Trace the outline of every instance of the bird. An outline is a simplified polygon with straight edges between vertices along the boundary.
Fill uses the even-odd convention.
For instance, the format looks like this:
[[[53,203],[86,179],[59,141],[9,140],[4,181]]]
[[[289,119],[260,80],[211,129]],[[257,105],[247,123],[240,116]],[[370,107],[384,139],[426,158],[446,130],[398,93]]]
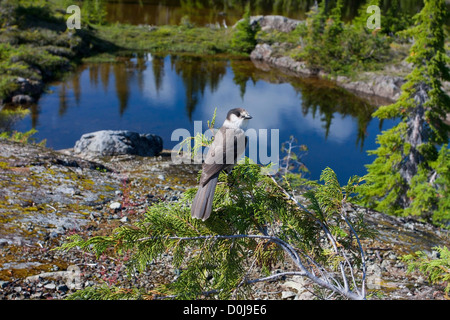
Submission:
[[[244,108],[234,108],[229,111],[225,120],[221,128],[217,131],[211,144],[202,167],[202,172],[199,183],[198,190],[191,206],[191,216],[195,219],[207,220],[211,215],[213,199],[219,175],[223,171],[229,173],[234,166],[237,160],[241,157],[244,152],[248,142],[244,129],[248,126],[248,121],[253,118]]]

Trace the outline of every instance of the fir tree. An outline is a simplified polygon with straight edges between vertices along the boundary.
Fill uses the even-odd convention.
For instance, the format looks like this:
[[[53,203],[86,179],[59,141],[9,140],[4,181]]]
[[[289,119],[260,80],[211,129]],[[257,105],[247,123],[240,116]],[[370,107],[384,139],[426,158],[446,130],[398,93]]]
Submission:
[[[372,69],[377,66],[379,62],[385,61],[388,53],[390,40],[385,36],[368,29],[366,26],[369,15],[366,11],[369,5],[377,5],[379,0],[370,0],[360,8],[358,15],[351,24],[342,22],[342,1],[338,0],[333,8],[326,10],[326,6],[324,1],[317,6],[314,6],[308,14],[308,18],[305,24],[299,24],[297,31],[301,38],[305,48],[295,56],[306,62],[310,68],[338,74],[350,74],[354,72],[358,69]]]
[[[107,15],[106,8],[106,4],[104,0],[85,0],[82,5],[82,19],[83,19],[88,23],[97,24],[101,24],[105,23],[106,15]]]
[[[407,14],[403,8],[402,10],[401,1],[399,0],[391,0],[389,1],[381,1],[381,7],[383,7],[382,16],[382,27],[381,32],[390,36],[395,36],[399,32],[404,30],[408,28],[409,24],[409,20],[411,19],[411,15]]]
[[[426,0],[425,5],[421,12],[415,16],[415,25],[403,33],[414,38],[414,43],[411,47],[407,61],[413,64],[413,69],[402,88],[402,95],[396,103],[379,108],[373,115],[381,119],[401,118],[401,122],[393,128],[382,133],[377,140],[379,148],[368,153],[378,156],[368,167],[367,182],[362,191],[366,204],[370,204],[378,210],[400,215],[417,215],[435,222],[450,218],[450,213],[442,214],[442,206],[448,208],[450,194],[446,190],[448,184],[442,184],[443,180],[449,183],[448,170],[450,158],[447,146],[443,146],[438,154],[439,147],[448,142],[449,125],[444,122],[446,114],[450,112],[450,98],[443,90],[441,81],[450,79],[448,64],[449,60],[444,48],[444,23],[447,12],[444,0]]]
[[[246,6],[246,10],[243,19],[238,22],[236,26],[236,29],[233,35],[231,42],[231,48],[236,51],[248,54],[255,48],[257,42],[256,39],[256,35],[259,30],[258,26],[252,26],[250,22],[250,8],[249,4]]]

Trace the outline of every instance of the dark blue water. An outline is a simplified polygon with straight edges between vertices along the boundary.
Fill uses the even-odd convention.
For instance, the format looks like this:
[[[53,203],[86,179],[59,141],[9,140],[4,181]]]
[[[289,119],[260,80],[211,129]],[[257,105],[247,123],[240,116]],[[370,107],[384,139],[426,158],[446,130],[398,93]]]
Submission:
[[[47,139],[47,146],[56,149],[72,148],[82,134],[99,130],[129,130],[160,135],[163,139],[165,148],[172,148],[180,142],[170,140],[174,130],[184,128],[194,135],[194,121],[203,121],[203,129],[207,130],[206,124],[217,107],[217,127],[221,125],[228,110],[235,107],[245,107],[253,116],[249,128],[256,129],[279,129],[279,145],[293,135],[310,150],[301,159],[310,171],[309,178],[318,179],[321,171],[328,166],[334,170],[343,184],[353,175],[365,175],[365,165],[373,160],[365,152],[376,148],[375,140],[380,131],[380,121],[369,116],[376,108],[366,101],[322,81],[301,79],[283,75],[278,71],[267,72],[259,70],[249,61],[231,61],[224,59],[207,59],[190,57],[156,56],[142,54],[134,57],[124,58],[119,63],[111,63],[84,65],[63,81],[50,85],[50,92],[43,95],[36,107],[32,108],[32,113],[16,125],[17,130],[26,131],[33,127],[37,129],[36,140]],[[383,129],[393,126],[392,122],[383,122]]]

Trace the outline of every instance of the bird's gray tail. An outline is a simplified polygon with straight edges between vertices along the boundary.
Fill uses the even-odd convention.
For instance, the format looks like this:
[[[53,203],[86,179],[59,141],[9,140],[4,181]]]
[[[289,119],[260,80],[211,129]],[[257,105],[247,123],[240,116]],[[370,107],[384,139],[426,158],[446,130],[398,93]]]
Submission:
[[[218,179],[218,177],[213,177],[203,186],[200,184],[196,195],[193,201],[191,209],[191,214],[192,218],[201,219],[204,221],[209,218],[212,210],[213,199]]]

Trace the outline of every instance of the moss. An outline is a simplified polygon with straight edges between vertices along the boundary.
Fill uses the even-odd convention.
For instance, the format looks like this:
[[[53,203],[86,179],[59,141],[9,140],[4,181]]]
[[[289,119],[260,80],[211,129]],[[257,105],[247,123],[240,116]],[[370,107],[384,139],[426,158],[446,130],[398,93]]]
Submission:
[[[46,174],[47,173],[51,175],[55,175],[56,173],[53,169],[49,168],[46,170]]]
[[[9,168],[9,164],[5,162],[0,162],[0,169],[8,169]]]
[[[26,212],[35,212],[39,210],[37,207],[33,206],[28,206],[30,207],[25,207],[24,210]]]
[[[109,192],[114,191],[117,189],[109,185],[105,185],[104,188],[104,190]]]
[[[91,207],[87,205],[83,205],[78,203],[74,203],[70,204],[67,204],[67,211],[70,211],[76,213],[80,213],[84,215],[89,214],[85,212],[89,212],[93,209]],[[65,211],[61,209],[57,211]]]
[[[25,269],[7,268],[0,270],[0,279],[10,281],[17,279],[24,279],[29,276],[40,274],[40,273],[53,271],[56,266],[60,270],[66,270],[69,265],[65,260],[57,258],[54,255],[46,257],[38,247],[25,247],[12,245],[7,247],[8,250],[0,249],[1,254],[0,257],[0,269],[3,264],[13,261],[17,263],[25,263],[29,262],[25,257],[26,255],[33,254],[33,256],[40,257],[37,261],[32,261],[40,263],[37,265],[28,265]]]
[[[85,184],[94,185],[95,183],[93,180],[89,179],[84,179],[83,181]]]

